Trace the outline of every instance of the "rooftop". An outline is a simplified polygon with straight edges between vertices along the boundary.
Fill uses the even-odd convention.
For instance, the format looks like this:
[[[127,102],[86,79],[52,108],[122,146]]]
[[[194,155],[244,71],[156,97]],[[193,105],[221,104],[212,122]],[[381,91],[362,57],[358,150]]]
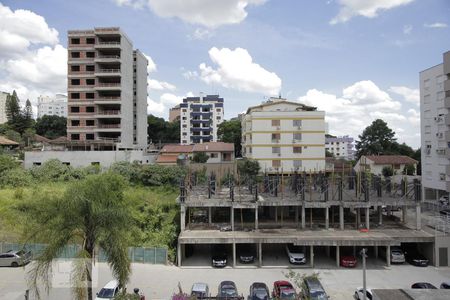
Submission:
[[[0,145],[12,146],[16,146],[20,144],[16,142],[6,138],[7,137],[1,136],[0,137]]]
[[[199,144],[195,144],[193,150],[193,152],[234,152],[234,145],[233,143],[215,142],[207,142],[205,143]]]
[[[399,155],[382,155],[378,156],[374,155],[369,155],[371,156],[362,156],[372,161],[376,164],[416,164],[419,162],[407,156]]]

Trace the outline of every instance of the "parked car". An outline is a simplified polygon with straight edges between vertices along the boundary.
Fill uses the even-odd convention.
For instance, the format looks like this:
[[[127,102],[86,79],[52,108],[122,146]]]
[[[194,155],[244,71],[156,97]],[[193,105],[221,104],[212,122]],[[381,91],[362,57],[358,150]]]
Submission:
[[[269,290],[266,284],[264,283],[258,282],[254,282],[250,287],[249,295],[248,300],[268,300],[270,299],[270,295]]]
[[[246,244],[240,248],[239,259],[241,263],[253,263],[255,258],[255,249],[252,245]]]
[[[209,288],[208,284],[204,283],[194,283],[191,289],[191,296],[195,296],[198,299],[209,297]]]
[[[25,265],[30,262],[31,258],[31,251],[20,250],[16,251],[11,250],[3,254],[2,252],[0,255],[0,267],[9,267],[7,266],[16,267]]]
[[[304,264],[306,263],[306,259],[305,255],[303,251],[303,248],[299,246],[295,246],[291,244],[287,244],[286,247],[286,252],[288,256],[289,260],[290,263],[295,264]]]
[[[96,296],[95,300],[108,299],[114,299],[121,291],[122,293],[122,288],[117,280],[113,280],[109,282],[96,294]]]
[[[441,289],[450,289],[450,280],[449,282],[445,282],[441,283],[440,288]]]
[[[215,246],[212,251],[212,266],[215,267],[225,267],[227,264],[227,255],[226,250],[219,246]]]
[[[272,297],[276,299],[279,299],[292,300],[296,299],[296,292],[292,284],[287,281],[275,281],[273,286]]]
[[[391,258],[391,263],[398,263],[400,264],[405,262],[405,257],[404,253],[402,249],[398,247],[392,247],[391,250],[391,254],[390,252]]]
[[[450,209],[442,209],[438,212],[443,216],[450,216]]]
[[[360,287],[355,290],[354,298],[357,300],[362,300],[364,299],[363,294],[364,296],[364,289],[361,287]],[[370,288],[366,288],[366,299],[368,300],[372,300],[373,298],[372,290]]]
[[[418,252],[414,250],[410,250],[405,252],[406,256],[406,260],[411,264],[417,266],[425,267],[428,266],[428,260],[425,256]]]
[[[329,298],[320,282],[317,278],[313,277],[306,277],[303,282],[303,289],[301,295],[303,299],[314,300],[324,300]]]
[[[448,195],[444,195],[439,198],[439,203],[444,206],[448,206],[450,204],[449,201],[449,197]]]
[[[238,293],[236,285],[233,281],[222,281],[219,285],[218,289],[218,293],[217,297],[221,297],[228,298],[238,297]]]
[[[429,283],[425,282],[417,282],[419,283],[415,283],[411,285],[411,288],[414,289],[438,289],[435,286]]]
[[[356,267],[357,263],[357,260],[355,256],[350,255],[348,256],[341,256],[340,261],[340,265],[343,267],[347,267],[351,268]]]

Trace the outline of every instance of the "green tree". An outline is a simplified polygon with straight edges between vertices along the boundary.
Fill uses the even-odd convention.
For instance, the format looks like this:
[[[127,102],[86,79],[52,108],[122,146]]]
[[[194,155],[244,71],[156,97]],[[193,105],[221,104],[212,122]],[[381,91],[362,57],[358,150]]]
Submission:
[[[225,121],[220,124],[219,124],[217,133],[218,135],[219,140],[229,143],[234,143],[235,149],[235,156],[237,157],[241,157],[241,123],[239,120],[235,119],[233,120]]]
[[[208,161],[209,157],[205,152],[195,152],[193,156],[193,162],[198,163],[206,163]]]
[[[383,167],[382,171],[382,175],[385,177],[389,177],[394,175],[394,171],[392,167],[384,166],[386,167]]]
[[[405,166],[403,172],[404,175],[414,175],[414,174],[416,170],[416,169],[413,164],[408,164],[406,165]]]
[[[11,156],[6,154],[0,154],[0,179],[6,171],[19,167],[19,163]]]
[[[22,141],[22,139],[20,133],[14,130],[10,129],[8,129],[4,134],[4,136],[11,140],[15,141],[16,142],[21,143]]]
[[[22,116],[24,124],[25,129],[34,127],[35,121],[33,117],[33,112],[31,103],[29,99],[27,99],[25,106],[24,110],[23,108]]]
[[[325,150],[325,156],[328,157],[334,157],[333,153],[332,153],[326,149]]]
[[[21,211],[25,212],[30,223],[25,232],[26,240],[44,241],[48,244],[32,263],[29,275],[31,286],[38,299],[40,299],[39,283],[43,282],[48,290],[52,263],[59,255],[66,245],[74,243],[80,245],[72,271],[72,280],[73,292],[76,299],[93,299],[92,286],[92,268],[94,261],[94,252],[95,248],[101,248],[106,255],[107,261],[120,285],[125,286],[130,276],[130,263],[127,251],[130,229],[133,228],[131,209],[124,197],[125,180],[119,175],[111,173],[104,173],[99,175],[90,175],[86,179],[74,182],[69,186],[62,197],[51,195],[44,195],[45,201],[36,197],[33,201],[18,207]]]
[[[239,160],[237,166],[238,170],[243,178],[243,179],[250,178],[255,178],[258,174],[260,170],[260,166],[257,160],[245,159],[241,160]]]
[[[392,153],[391,152],[393,144],[396,140],[394,137],[395,136],[395,132],[387,126],[387,123],[380,119],[376,119],[378,120],[373,121],[371,125],[365,128],[363,132],[359,137],[359,141],[356,142],[357,158],[361,157],[363,155],[376,155]]]
[[[20,101],[15,90],[14,90],[12,94],[13,95],[8,95],[6,101],[6,113],[8,121],[14,124],[21,115],[20,105]]]
[[[61,136],[66,136],[67,134],[66,130],[67,126],[67,120],[65,117],[45,115],[37,119],[35,126],[36,133],[50,139],[54,139]]]
[[[180,121],[169,122],[164,120],[163,118],[159,118],[152,115],[148,115],[148,135],[150,140],[154,143],[160,143],[158,142],[167,143],[178,143],[180,139]]]

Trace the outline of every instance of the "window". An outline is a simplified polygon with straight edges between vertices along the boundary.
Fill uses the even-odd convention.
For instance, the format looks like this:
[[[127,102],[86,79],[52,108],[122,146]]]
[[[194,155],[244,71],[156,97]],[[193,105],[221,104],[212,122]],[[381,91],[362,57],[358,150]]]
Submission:
[[[300,160],[294,160],[293,163],[294,168],[301,168],[302,166],[302,161]]]
[[[86,52],[86,57],[90,58],[94,58],[95,56],[95,52]]]
[[[80,99],[80,93],[71,93],[70,96],[71,99]]]
[[[86,44],[95,44],[95,38],[86,38]]]
[[[80,112],[80,108],[77,106],[72,106],[70,109],[71,113],[79,113]]]
[[[221,112],[221,110],[222,109],[218,108],[217,107],[216,112],[220,113],[218,112]]]
[[[183,111],[184,113],[188,111],[186,109],[182,109],[182,113]]]
[[[272,133],[271,136],[272,142],[279,142],[280,138],[280,134],[276,133]]]
[[[302,147],[293,147],[293,153],[302,153]]]
[[[279,168],[281,165],[281,161],[279,160],[272,160],[272,167],[275,168]]]
[[[80,44],[80,39],[78,38],[72,38],[71,40],[71,44]]]
[[[95,79],[86,79],[86,84],[89,85],[95,85]]]
[[[185,124],[182,125],[183,128],[187,128],[187,125]]]
[[[71,67],[71,71],[74,72],[79,72],[80,70],[80,66],[78,65],[72,65]]]
[[[187,140],[182,140],[183,145],[184,144],[187,144]]]
[[[94,140],[94,134],[86,134],[86,140]]]
[[[302,125],[302,120],[293,120],[293,126],[296,127],[301,127]]]
[[[91,113],[93,113],[95,110],[93,106],[87,106],[86,108],[86,112]]]
[[[186,120],[187,118],[186,117],[182,117],[182,120]]]
[[[80,140],[80,135],[78,134],[71,134],[71,140]]]
[[[222,117],[218,116],[215,118],[219,121],[221,118]]]
[[[93,65],[87,65],[85,66],[86,70],[86,71],[91,72],[95,71],[95,66]]]
[[[393,167],[393,169],[398,170],[400,169],[400,164],[394,164]]]
[[[302,134],[300,133],[294,133],[293,136],[293,140],[302,140]]]
[[[446,174],[444,173],[440,173],[439,176],[440,181],[445,181],[446,179]]]
[[[86,120],[86,126],[95,126],[95,121],[93,120]]]
[[[280,120],[272,120],[271,123],[272,121],[272,126],[280,126]]]
[[[272,147],[272,153],[276,154],[280,154],[280,147]]]
[[[71,126],[80,126],[80,121],[78,120],[71,120]]]
[[[71,52],[71,57],[74,58],[80,58],[80,52]]]
[[[218,153],[211,153],[210,156],[210,158],[218,158]]]
[[[93,93],[87,93],[85,95],[87,100],[88,99],[94,99],[95,98],[95,94]]]
[[[71,85],[80,85],[80,79],[71,79]]]
[[[251,155],[252,151],[252,147],[248,147],[248,153],[250,153]]]
[[[182,133],[183,136],[187,136],[187,133],[185,132]]]

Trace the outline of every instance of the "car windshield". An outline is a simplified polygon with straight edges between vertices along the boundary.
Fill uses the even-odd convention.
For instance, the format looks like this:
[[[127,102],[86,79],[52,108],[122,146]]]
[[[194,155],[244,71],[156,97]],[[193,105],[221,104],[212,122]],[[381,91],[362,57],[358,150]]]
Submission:
[[[113,298],[114,296],[114,289],[110,289],[102,288],[98,294],[98,297],[105,298]]]
[[[25,254],[26,253],[22,250],[20,250],[16,252],[16,255],[21,256]]]
[[[295,253],[300,253],[302,252],[302,248],[300,246],[296,246],[290,245],[289,248],[290,252]]]
[[[328,299],[325,293],[326,292],[320,291],[313,291],[312,290],[310,299],[313,300],[323,300]]]
[[[402,255],[404,254],[400,251],[392,251],[392,254],[397,255]]]
[[[294,290],[282,290],[280,296],[281,299],[295,299],[295,294]]]
[[[263,300],[265,300],[269,298],[268,295],[267,291],[264,289],[256,289],[255,288],[254,293],[255,298]]]
[[[235,296],[237,295],[236,290],[234,287],[235,286],[229,285],[224,285],[222,288],[222,294],[224,294],[228,296]]]

